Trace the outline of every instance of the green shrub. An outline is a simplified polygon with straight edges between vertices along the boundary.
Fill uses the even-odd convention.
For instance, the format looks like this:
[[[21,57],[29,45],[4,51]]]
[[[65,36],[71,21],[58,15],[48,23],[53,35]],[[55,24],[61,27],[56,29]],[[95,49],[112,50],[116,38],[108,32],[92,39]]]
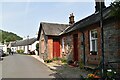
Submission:
[[[17,50],[17,53],[20,53],[20,50]]]
[[[56,61],[61,59],[58,57],[54,58],[51,60]]]
[[[80,61],[79,64],[80,69],[83,69],[84,67],[84,65],[82,61]]]
[[[24,53],[24,50],[20,50],[20,53]]]
[[[65,58],[61,58],[61,62],[63,63],[67,63],[67,60]]]
[[[47,63],[49,63],[53,61],[49,59],[48,59],[43,61]]]
[[[17,53],[24,53],[24,50],[17,50]]]

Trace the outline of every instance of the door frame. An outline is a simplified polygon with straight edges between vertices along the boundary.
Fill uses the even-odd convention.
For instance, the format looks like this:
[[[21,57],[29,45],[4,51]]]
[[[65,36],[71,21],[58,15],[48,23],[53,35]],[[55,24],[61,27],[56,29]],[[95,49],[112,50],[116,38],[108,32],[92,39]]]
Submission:
[[[78,54],[78,34],[73,34],[73,59],[74,61],[78,61],[78,57],[79,59]]]
[[[58,37],[54,37],[56,38],[53,38],[53,58],[60,57],[60,39]]]

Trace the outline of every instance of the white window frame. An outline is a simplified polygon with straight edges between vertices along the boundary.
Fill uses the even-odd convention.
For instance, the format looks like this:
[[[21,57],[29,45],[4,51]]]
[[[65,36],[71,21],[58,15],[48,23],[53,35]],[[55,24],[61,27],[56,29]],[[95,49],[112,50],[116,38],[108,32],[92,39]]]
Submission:
[[[99,52],[98,51],[98,36],[97,38],[93,38],[91,34],[92,34],[93,31],[96,31],[94,33],[96,33],[97,32],[98,35],[98,33],[97,30],[95,29],[93,30],[91,30],[90,33],[90,52],[93,51]],[[95,42],[95,51],[93,48],[92,40],[96,41]]]

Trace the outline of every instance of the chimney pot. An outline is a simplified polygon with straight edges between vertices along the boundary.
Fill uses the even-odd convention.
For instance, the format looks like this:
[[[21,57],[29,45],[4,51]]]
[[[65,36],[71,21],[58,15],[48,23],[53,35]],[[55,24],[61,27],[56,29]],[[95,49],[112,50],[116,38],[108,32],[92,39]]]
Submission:
[[[75,21],[74,22],[74,17],[73,13],[71,14],[70,15],[69,20],[69,24],[72,25]]]
[[[102,9],[106,8],[104,1],[105,0],[95,0],[95,12],[101,11],[100,10],[100,4],[101,2],[101,7]]]

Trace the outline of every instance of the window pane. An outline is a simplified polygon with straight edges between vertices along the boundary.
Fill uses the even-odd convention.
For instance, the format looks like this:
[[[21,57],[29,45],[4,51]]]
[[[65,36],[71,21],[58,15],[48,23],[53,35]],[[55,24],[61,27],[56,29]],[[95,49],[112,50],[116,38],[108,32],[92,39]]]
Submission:
[[[92,30],[91,33],[91,37],[94,38],[94,34]]]
[[[93,31],[91,31],[91,37],[93,38],[97,38],[97,31],[95,30]]]
[[[95,43],[95,40],[92,40],[92,51],[95,51],[95,45],[96,47]]]
[[[98,36],[97,31],[96,29],[92,30],[90,32],[90,51],[97,51],[98,46],[97,45],[97,36],[98,38],[97,34]]]
[[[96,36],[93,37],[97,38],[97,32],[96,31],[94,35]]]
[[[97,39],[95,40],[96,46],[95,52],[96,51],[98,51]]]

